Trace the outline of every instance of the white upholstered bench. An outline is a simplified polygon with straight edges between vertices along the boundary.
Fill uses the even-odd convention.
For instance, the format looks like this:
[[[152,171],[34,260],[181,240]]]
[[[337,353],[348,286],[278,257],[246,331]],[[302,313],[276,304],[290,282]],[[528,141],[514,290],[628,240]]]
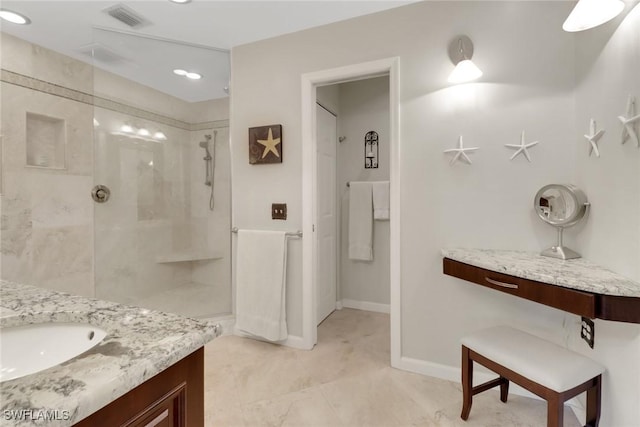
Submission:
[[[532,335],[506,326],[501,326],[480,331],[462,339],[462,373],[463,399],[462,420],[468,420],[474,395],[500,385],[500,396],[502,403],[507,401],[509,382],[510,380],[547,401],[548,408],[547,427],[562,427],[563,423],[564,402],[585,391],[587,391],[586,426],[597,427],[599,422],[601,401],[601,375],[605,369],[601,365],[586,357],[555,344]],[[473,362],[477,362],[500,376],[495,380],[473,387]]]

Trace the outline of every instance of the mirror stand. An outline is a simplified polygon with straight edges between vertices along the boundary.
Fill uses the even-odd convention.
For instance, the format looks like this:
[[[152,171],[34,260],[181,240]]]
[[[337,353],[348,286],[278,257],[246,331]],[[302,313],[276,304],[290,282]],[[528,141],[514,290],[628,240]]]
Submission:
[[[550,184],[541,188],[537,193],[534,200],[534,208],[539,218],[543,221],[557,228],[557,245],[543,251],[540,255],[565,260],[579,258],[582,256],[574,251],[563,246],[563,234],[564,228],[572,226],[579,222],[585,215],[589,206],[586,196],[582,191],[573,185],[554,184]]]
[[[582,256],[573,250],[563,246],[563,235],[564,227],[557,227],[557,235],[558,233],[557,245],[542,251],[541,255],[565,260],[570,259],[580,258]]]

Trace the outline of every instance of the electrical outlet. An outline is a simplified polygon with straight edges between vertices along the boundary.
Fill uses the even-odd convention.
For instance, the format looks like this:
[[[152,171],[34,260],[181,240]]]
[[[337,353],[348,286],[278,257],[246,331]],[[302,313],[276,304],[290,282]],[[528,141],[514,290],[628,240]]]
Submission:
[[[272,210],[272,219],[275,220],[286,220],[287,218],[287,207],[286,203],[274,203],[273,202],[271,212]]]
[[[582,316],[581,329],[581,338],[586,341],[591,348],[594,348],[595,336],[595,325],[592,320]]]

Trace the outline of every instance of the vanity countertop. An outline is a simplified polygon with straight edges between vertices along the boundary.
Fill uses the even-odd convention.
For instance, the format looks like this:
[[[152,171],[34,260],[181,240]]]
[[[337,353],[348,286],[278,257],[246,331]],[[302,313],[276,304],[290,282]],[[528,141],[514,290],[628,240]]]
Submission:
[[[75,322],[90,323],[107,331],[107,335],[99,345],[77,357],[62,364],[31,375],[0,383],[0,426],[28,426],[32,425],[69,426],[88,416],[205,345],[216,336],[217,328],[213,323],[191,319],[172,314],[62,293],[0,280],[0,304],[4,309],[0,321],[1,327],[43,322]],[[18,422],[8,419],[8,411],[32,411],[34,417],[45,412],[62,414],[65,410],[70,416],[68,420],[47,421],[39,420]]]
[[[533,252],[506,250],[472,249],[455,248],[455,249],[442,249],[442,255],[446,258],[477,267],[526,279],[597,294],[628,297],[640,297],[640,284],[625,277],[597,265],[583,258],[568,260],[563,260],[542,256]]]

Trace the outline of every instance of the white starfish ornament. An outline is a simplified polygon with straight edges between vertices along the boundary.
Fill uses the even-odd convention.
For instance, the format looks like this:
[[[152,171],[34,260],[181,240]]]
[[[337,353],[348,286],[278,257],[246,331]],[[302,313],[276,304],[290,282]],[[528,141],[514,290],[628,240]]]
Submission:
[[[510,160],[512,160],[520,154],[522,153],[530,163],[531,159],[529,153],[527,149],[536,145],[540,142],[536,141],[529,143],[525,143],[525,131],[523,130],[521,134],[521,139],[520,144],[505,144],[506,147],[518,149],[511,157]]]
[[[625,144],[628,139],[634,139],[640,149],[640,140],[637,133],[635,129],[635,122],[640,120],[640,113],[634,116],[635,112],[635,98],[630,95],[628,99],[626,113],[626,117],[622,116],[617,116],[623,126],[622,135],[622,144]]]
[[[585,135],[583,136],[590,142],[590,146],[589,157],[594,151],[596,155],[599,158],[600,156],[599,150],[597,145],[599,140],[605,132],[604,130],[595,131],[597,127],[596,122],[593,118],[590,121],[590,135]]]
[[[463,137],[459,136],[458,144],[458,148],[444,150],[444,153],[456,153],[450,162],[450,165],[452,165],[461,158],[469,164],[472,164],[472,162],[466,153],[467,151],[471,152],[479,149],[479,147],[463,147]]]

